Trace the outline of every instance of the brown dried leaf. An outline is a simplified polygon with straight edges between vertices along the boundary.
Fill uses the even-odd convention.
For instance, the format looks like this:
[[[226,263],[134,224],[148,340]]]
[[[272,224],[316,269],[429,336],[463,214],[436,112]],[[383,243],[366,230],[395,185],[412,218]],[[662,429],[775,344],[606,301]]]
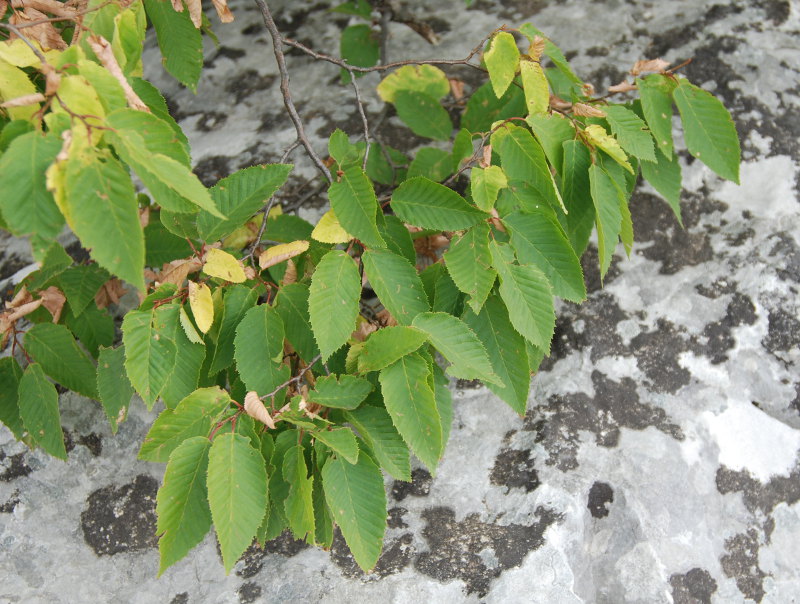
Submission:
[[[171,2],[173,9],[177,12],[183,12],[184,8],[184,6],[182,0],[171,0]]]
[[[29,40],[38,42],[43,50],[64,50],[68,47],[52,23],[46,22],[49,16],[29,4],[34,4],[56,15],[70,18],[74,16],[74,10],[64,10],[65,4],[51,0],[37,0],[33,2],[26,0],[27,6],[21,11],[14,12],[8,20],[11,25],[24,26],[25,37]],[[23,4],[18,0],[12,0],[12,7],[16,4]],[[35,25],[30,25],[31,22],[46,21]]]
[[[197,29],[200,29],[202,22],[202,9],[201,0],[186,0],[186,2],[191,21]]]
[[[87,39],[88,43],[103,65],[114,77],[120,84],[123,89],[128,105],[132,108],[141,111],[150,112],[150,110],[131,87],[124,75],[113,53],[110,43],[102,36],[92,34]]]
[[[385,327],[394,326],[398,325],[397,321],[391,314],[388,310],[384,309],[375,314],[375,318],[379,321],[380,325]]]
[[[217,12],[219,18],[222,23],[229,23],[234,21],[234,17],[229,8],[227,4],[227,0],[211,0]]]
[[[492,145],[487,145],[482,148],[482,156],[479,162],[479,166],[484,169],[491,165],[492,149]]]
[[[464,82],[460,80],[452,78],[448,80],[450,86],[450,90],[452,95],[456,101],[460,101],[464,96]]]
[[[655,59],[649,60],[641,60],[636,62],[630,71],[630,75],[637,76],[645,72],[651,72],[662,73],[670,64],[670,63],[659,58]]]
[[[149,225],[150,219],[150,208],[151,207],[147,206],[139,210],[139,216],[140,224],[143,229]]]
[[[41,306],[43,303],[43,299],[38,299],[21,305],[17,308],[0,313],[0,331],[6,332],[16,321],[32,312]]]
[[[50,312],[53,317],[53,323],[58,323],[66,300],[65,295],[56,286],[51,286],[39,293],[42,301],[42,305]]]
[[[17,308],[34,300],[33,299],[26,286],[23,286],[14,297],[11,301],[6,301],[6,308]]]
[[[270,415],[264,404],[260,399],[256,391],[250,391],[245,395],[244,408],[246,413],[250,416],[264,424],[271,429],[275,429],[275,423],[273,419]]]
[[[0,104],[0,108],[9,108],[26,106],[40,103],[46,101],[46,97],[40,93],[36,93],[28,95],[20,96]]]
[[[188,275],[199,270],[203,267],[203,262],[197,258],[193,257],[192,258],[175,260],[165,264],[160,272],[155,279],[158,284],[172,283],[178,287],[182,286]]]
[[[7,0],[0,0],[0,15],[4,15],[7,9],[8,5],[8,4]]]
[[[494,207],[491,211],[492,217],[490,220],[493,225],[497,229],[502,232],[507,232],[505,227],[502,222],[496,209]]]
[[[252,266],[248,265],[246,265],[245,267],[244,265],[244,270],[245,276],[247,280],[252,280],[256,279],[257,275],[256,271],[255,270]]]
[[[297,269],[295,263],[290,258],[287,262],[287,267],[284,274],[281,284],[285,286],[297,282]]]
[[[11,0],[12,7],[26,10],[30,9],[69,18],[76,16],[76,9],[68,3],[63,3],[56,0]]]
[[[595,95],[595,90],[594,86],[590,83],[583,83],[582,86],[582,91],[584,95],[584,96],[591,97]]]
[[[556,95],[551,94],[549,103],[551,107],[557,110],[566,110],[572,107],[572,103],[562,99]]]
[[[607,116],[605,112],[593,106],[583,103],[575,103],[573,106],[573,111],[574,115],[578,116],[587,117],[603,117]]]
[[[529,47],[528,54],[533,61],[539,61],[544,50],[545,46],[545,39],[539,36],[535,36],[532,41]]]
[[[119,304],[120,299],[128,290],[123,286],[123,282],[117,278],[113,278],[108,281],[100,288],[95,296],[95,302],[98,308],[103,309],[107,307],[111,304],[115,305]]]
[[[363,315],[359,315],[357,319],[357,324],[356,328],[351,335],[352,338],[360,342],[362,342],[372,333],[378,329],[378,326],[367,320]]]
[[[608,91],[614,93],[620,93],[629,92],[637,89],[636,85],[628,82],[627,80],[623,80],[618,84],[608,87]]]

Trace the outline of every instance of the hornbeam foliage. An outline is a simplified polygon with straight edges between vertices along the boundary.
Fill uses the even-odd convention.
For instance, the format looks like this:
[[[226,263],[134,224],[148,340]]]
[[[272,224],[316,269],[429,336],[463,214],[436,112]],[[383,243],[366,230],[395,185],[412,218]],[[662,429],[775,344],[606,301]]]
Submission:
[[[1,229],[28,239],[39,267],[19,284],[0,316],[0,421],[25,444],[66,460],[56,384],[99,402],[115,433],[133,403],[160,410],[138,453],[141,459],[168,464],[157,500],[160,573],[185,556],[214,527],[226,573],[255,540],[261,544],[287,530],[297,538],[329,548],[337,525],[361,568],[373,568],[381,553],[387,513],[383,473],[408,482],[414,455],[433,472],[446,449],[454,409],[446,376],[480,381],[521,416],[526,412],[530,380],[549,351],[555,325],[555,297],[579,304],[587,295],[580,259],[596,231],[600,276],[604,278],[621,241],[628,255],[633,243],[630,197],[639,175],[649,182],[680,218],[681,162],[673,141],[673,116],[679,116],[688,152],[721,177],[738,183],[740,150],[734,122],[719,100],[658,61],[639,62],[628,81],[601,95],[575,73],[558,47],[533,25],[498,29],[463,62],[489,74],[482,86],[470,91],[455,75],[424,61],[384,71],[376,92],[422,145],[412,157],[374,141],[359,140],[365,131],[331,133],[327,159],[305,149],[324,176],[331,208],[314,225],[288,212],[290,163],[249,166],[206,188],[192,172],[189,143],[155,87],[142,78],[142,49],[147,25],[153,26],[167,72],[194,92],[203,68],[203,34],[214,36],[198,0],[188,0],[185,11],[161,0],[93,1],[78,15],[68,2],[53,20],[41,20],[48,3],[0,2],[0,225]],[[333,9],[354,19],[341,37],[341,81],[351,86],[380,60],[379,4],[354,0]],[[55,239],[66,225],[89,252],[89,261],[75,261]],[[119,338],[112,313],[124,295],[127,303]],[[213,1],[223,24],[234,19],[223,0]]]

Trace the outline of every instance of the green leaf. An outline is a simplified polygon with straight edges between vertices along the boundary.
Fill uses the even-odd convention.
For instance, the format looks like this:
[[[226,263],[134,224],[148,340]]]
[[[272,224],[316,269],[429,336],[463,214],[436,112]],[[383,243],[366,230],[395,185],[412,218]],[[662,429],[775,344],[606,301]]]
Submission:
[[[499,293],[508,309],[510,321],[518,333],[533,344],[549,353],[551,340],[555,329],[555,318],[552,295],[546,276],[536,266],[508,264],[505,257],[509,251],[494,241],[489,244],[494,264],[500,278]]]
[[[571,244],[577,256],[581,257],[586,248],[595,222],[595,212],[591,194],[588,170],[592,163],[589,151],[581,141],[572,140],[563,142],[564,158],[562,177],[562,187],[564,200],[569,212],[566,216],[566,230]]]
[[[313,436],[327,445],[332,450],[339,455],[352,464],[356,464],[359,456],[359,451],[356,438],[352,431],[346,427],[329,430],[322,430],[313,433]]]
[[[236,328],[235,347],[236,366],[240,376],[249,391],[255,390],[260,395],[265,395],[271,392],[290,377],[290,368],[283,364],[284,325],[280,315],[275,309],[265,304],[250,308]]]
[[[4,192],[0,197],[0,211],[8,229],[16,235],[35,234],[47,238],[55,238],[60,232],[64,223],[64,218],[58,208],[51,192],[47,190],[45,172],[55,159],[63,143],[58,136],[52,135],[43,136],[37,132],[28,132],[13,139],[5,153],[0,158],[0,190]]]
[[[178,303],[160,306],[157,312],[161,313],[165,327],[164,336],[168,338],[175,344],[176,354],[172,371],[165,386],[160,394],[166,406],[172,408],[197,388],[207,349],[201,344],[194,343],[189,339],[180,319],[180,315],[182,308]]]
[[[123,144],[127,135],[132,133],[139,134],[138,142],[142,142],[145,146],[144,150],[151,153],[164,155],[188,168],[192,166],[186,143],[180,139],[171,123],[161,115],[126,108],[117,110],[107,115],[106,120],[107,125],[115,131],[111,134],[117,134]]]
[[[226,573],[230,571],[241,555],[252,542],[266,512],[268,484],[264,461],[260,453],[251,446],[249,439],[238,434],[227,433],[216,436],[210,449],[207,479],[208,499]]]
[[[318,462],[313,475],[314,480],[313,484],[312,499],[314,508],[315,522],[315,541],[319,547],[327,550],[331,547],[334,535],[334,530],[333,519],[325,499],[324,491],[322,483],[322,478],[321,469]]]
[[[352,1],[345,2],[331,9],[331,12],[334,12],[359,16],[365,19],[370,19],[372,8],[370,4],[367,0],[354,0]]]
[[[54,386],[46,377],[42,368],[38,363],[31,363],[25,370],[19,382],[18,391],[18,404],[20,416],[24,425],[34,442],[52,456],[63,460],[67,460],[67,455],[62,432],[58,401],[58,395]]]
[[[150,410],[166,384],[174,367],[177,350],[176,346],[167,336],[170,330],[165,320],[171,317],[163,309],[168,309],[167,304],[150,311],[129,311],[125,316],[122,323],[123,341],[126,353],[125,368],[132,384]]]
[[[216,206],[228,219],[221,220],[212,214],[201,210],[197,218],[197,226],[200,237],[207,241],[215,241],[229,235],[263,207],[273,195],[286,181],[293,166],[286,164],[263,164],[242,169],[221,180],[209,190]],[[288,241],[307,238],[307,235],[288,239]],[[270,235],[270,239],[279,240]]]
[[[196,390],[185,398],[173,409],[165,409],[157,418],[151,427],[143,442],[138,455],[139,459],[156,462],[166,462],[174,450],[186,439],[197,436],[208,436],[211,430],[213,419],[226,409],[230,402],[230,397],[226,392],[215,386]]]
[[[142,227],[140,223],[135,192],[129,175],[120,162],[110,157],[103,161],[96,157],[87,163],[72,158],[68,161],[66,171],[66,212],[69,225],[85,247],[91,250],[91,257],[104,268],[131,284],[141,291],[145,290],[143,274],[145,253]]]
[[[589,169],[590,184],[592,199],[595,206],[598,241],[598,248],[601,277],[605,275],[611,263],[611,259],[617,244],[621,227],[622,217],[620,211],[620,192],[611,177],[600,166],[593,164]]]
[[[372,384],[365,379],[345,374],[339,376],[331,375],[317,378],[315,389],[309,392],[308,397],[310,401],[326,407],[351,410],[359,406],[373,389]]]
[[[149,82],[143,79],[137,77],[129,78],[130,84],[136,93],[140,98],[150,109],[153,115],[159,118],[171,128],[176,138],[183,148],[187,156],[189,156],[189,145],[188,140],[180,127],[175,120],[170,114],[165,100],[158,89]]]
[[[6,151],[13,140],[22,135],[34,131],[34,126],[28,120],[17,119],[19,120],[13,120],[5,124],[0,130],[0,154]]]
[[[586,290],[580,262],[558,223],[544,212],[526,213],[514,212],[503,219],[504,224],[511,230],[511,243],[521,264],[532,264],[544,272],[551,284],[555,295],[574,302],[582,302],[586,297]]]
[[[453,421],[453,410],[452,397],[449,387],[449,380],[443,371],[436,363],[431,360],[429,364],[433,371],[433,377],[432,381],[437,410],[441,420],[442,438],[442,447],[440,456],[444,454],[449,438]]]
[[[370,67],[376,64],[380,57],[380,42],[379,37],[368,24],[359,24],[346,27],[342,32],[340,39],[340,55],[348,64],[359,67]],[[349,81],[349,76],[344,69],[342,77],[346,76],[345,81]],[[356,78],[360,75],[356,71]]]
[[[512,82],[520,64],[520,54],[513,34],[506,32],[500,32],[493,37],[489,49],[485,52],[483,57],[486,65],[495,95],[500,99]]]
[[[489,389],[508,404],[515,411],[521,415],[525,414],[530,383],[530,376],[525,339],[512,327],[508,311],[499,296],[495,294],[488,298],[478,315],[470,310],[465,313],[464,321],[476,334],[484,346],[492,363],[494,373],[503,381],[504,386],[488,383]]]
[[[637,78],[636,82],[641,100],[642,111],[646,121],[656,141],[656,145],[666,158],[671,159],[673,147],[672,130],[672,93],[676,85],[672,79],[664,75],[658,74],[653,74],[643,78]]]
[[[359,302],[361,291],[361,280],[358,269],[350,256],[340,250],[332,250],[323,257],[312,277],[309,295],[309,311],[312,328],[324,362],[347,341],[354,330],[359,312]]]
[[[444,150],[431,147],[424,147],[418,150],[408,169],[407,177],[412,178],[418,176],[423,176],[437,182],[445,180],[453,171],[453,158],[451,154]]]
[[[100,348],[97,370],[97,385],[100,401],[111,426],[112,433],[116,434],[119,424],[126,419],[128,407],[135,392],[126,374],[124,365],[125,357],[124,345],[116,348]]]
[[[380,372],[379,379],[386,409],[398,431],[420,460],[434,473],[441,450],[442,437],[440,420],[433,392],[428,383],[430,372],[427,362],[419,355],[415,353],[404,357]]]
[[[550,92],[548,82],[543,70],[538,61],[528,60],[522,60],[520,63],[520,75],[526,100],[527,109],[529,114],[545,114],[549,109]]]
[[[419,275],[425,289],[426,294],[429,300],[432,301],[431,308],[434,312],[443,312],[455,315],[459,315],[462,305],[462,294],[453,281],[443,263],[437,262],[425,268]]]
[[[417,255],[412,238],[408,230],[400,219],[395,216],[388,215],[384,217],[384,225],[379,225],[379,229],[383,238],[386,242],[388,249],[394,253],[403,257],[408,260],[411,264],[415,264]]]
[[[309,476],[302,445],[296,445],[287,450],[283,459],[282,470],[283,478],[290,486],[288,495],[284,502],[284,507],[289,526],[294,537],[313,544],[315,533],[315,521],[312,497],[313,487],[313,476]]]
[[[374,566],[381,553],[386,523],[386,498],[381,471],[363,451],[356,464],[351,464],[341,458],[328,459],[322,470],[323,487],[327,503],[356,561],[362,569],[368,570]]]
[[[423,64],[418,66],[407,65],[401,67],[383,79],[377,88],[378,95],[386,102],[395,104],[397,92],[402,90],[419,92],[438,100],[450,93],[450,87],[447,77],[443,71],[435,66]]]
[[[470,204],[456,192],[442,185],[423,177],[416,177],[404,181],[392,194],[391,207],[404,222],[425,228],[440,230],[457,230],[469,228],[489,216]]]
[[[24,428],[18,405],[18,386],[23,372],[14,357],[2,357],[0,361],[0,420],[14,435],[17,440],[22,440]]]
[[[647,129],[647,124],[632,111],[620,105],[608,105],[603,108],[606,114],[606,119],[609,124],[621,147],[630,154],[641,159],[649,161],[655,161],[655,155],[653,139]]]
[[[495,95],[490,82],[486,82],[475,91],[468,100],[465,111],[461,119],[461,127],[473,133],[490,131],[494,122],[512,117],[518,117],[526,113],[526,105],[523,91],[517,86],[511,86],[499,100]]]
[[[677,217],[678,221],[682,226],[680,204],[682,175],[677,156],[672,156],[669,160],[661,154],[656,154],[656,162],[641,162],[642,175],[650,184],[668,203]]]
[[[500,191],[508,186],[508,182],[505,174],[500,166],[489,166],[485,169],[479,168],[472,168],[470,174],[470,187],[473,200],[478,207],[485,212],[491,212],[498,195]]]
[[[502,385],[502,380],[493,372],[491,363],[481,342],[472,330],[459,319],[446,313],[421,313],[414,319],[413,326],[427,333],[432,344],[451,364],[447,371],[455,377],[465,379],[477,379]]]
[[[303,360],[308,362],[319,353],[311,327],[308,307],[309,289],[308,285],[300,283],[292,283],[279,288],[275,303],[275,309],[281,317],[284,325],[286,338]]]
[[[362,373],[383,369],[401,358],[415,351],[427,341],[427,334],[415,328],[403,326],[394,326],[380,329],[372,333],[365,341],[358,359],[358,370]]]
[[[682,78],[672,94],[681,116],[685,141],[689,152],[721,177],[739,184],[739,168],[741,157],[738,135],[730,115],[723,105],[714,95],[690,83]]]
[[[100,346],[109,346],[113,343],[116,336],[116,328],[114,318],[105,310],[98,309],[94,304],[86,308],[80,316],[75,317],[68,306],[62,315],[64,323],[93,357],[97,358]]]
[[[435,98],[423,93],[411,90],[398,90],[393,97],[398,116],[413,132],[419,136],[436,140],[449,140],[453,129],[452,122],[448,113]]]
[[[45,288],[49,282],[63,272],[74,263],[72,259],[57,241],[53,241],[46,251],[43,258],[40,259],[41,264],[41,268],[33,273],[23,281],[29,291],[36,291]]]
[[[597,124],[593,124],[586,127],[583,133],[584,137],[592,146],[605,152],[615,161],[632,175],[636,174],[626,154],[615,137],[607,133],[603,126]]]
[[[220,322],[219,333],[208,373],[212,375],[230,366],[234,360],[235,347],[234,342],[236,331],[236,327],[250,308],[254,306],[258,298],[257,291],[241,285],[233,285],[225,288],[222,314]]]
[[[368,250],[362,256],[364,271],[373,289],[384,306],[401,325],[409,325],[415,316],[419,313],[429,311],[430,307],[422,284],[415,268],[406,259],[387,250]]]
[[[332,208],[342,227],[349,233],[370,247],[387,247],[378,231],[376,223],[376,215],[379,209],[372,183],[360,167],[351,166],[339,175],[340,180],[331,184],[328,192]]]
[[[152,219],[152,213],[150,223],[144,228],[144,233],[146,248],[146,256],[145,260],[146,266],[157,268],[168,262],[175,259],[189,257],[193,252],[188,242],[184,239],[176,236],[166,229],[159,219]]]
[[[490,291],[496,278],[496,272],[491,266],[491,257],[489,251],[489,226],[484,223],[476,226],[468,231],[462,236],[453,240],[449,249],[444,255],[447,270],[458,288],[470,297],[468,303],[475,311],[479,311]]]
[[[63,272],[59,277],[61,288],[64,293],[75,316],[79,316],[94,298],[96,293],[103,284],[111,278],[108,272],[96,265],[83,265],[70,268]]]
[[[168,461],[162,484],[158,491],[156,509],[160,559],[159,576],[170,566],[181,559],[193,548],[200,543],[211,528],[211,512],[209,507],[206,480],[211,443],[206,436],[196,436],[185,440],[174,450]]]
[[[408,447],[396,429],[388,412],[383,408],[371,406],[365,406],[345,413],[345,419],[355,427],[374,453],[381,467],[397,480],[411,481],[411,473]]]
[[[195,28],[187,11],[178,12],[174,10],[171,4],[162,0],[144,0],[147,15],[155,29],[158,42],[163,58],[163,64],[166,70],[179,81],[195,92],[203,64],[203,47],[201,34],[199,29]]]
[[[65,387],[93,399],[98,399],[96,383],[96,371],[93,363],[78,346],[69,330],[64,326],[51,323],[41,323],[34,326],[26,332],[24,340],[26,352],[33,357],[45,372],[56,381]]]
[[[563,169],[564,150],[563,145],[565,141],[571,141],[576,135],[575,128],[568,119],[556,113],[550,114],[530,114],[526,120],[543,149],[550,164],[561,174]]]

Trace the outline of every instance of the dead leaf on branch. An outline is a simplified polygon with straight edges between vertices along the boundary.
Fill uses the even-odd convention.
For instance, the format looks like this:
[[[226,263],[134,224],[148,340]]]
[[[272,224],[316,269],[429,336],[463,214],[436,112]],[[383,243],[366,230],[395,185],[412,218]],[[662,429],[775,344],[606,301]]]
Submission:
[[[270,415],[264,404],[260,399],[256,391],[250,391],[245,395],[244,408],[246,413],[250,416],[264,424],[271,429],[275,429],[275,423],[273,419]]]
[[[9,100],[0,104],[0,108],[8,108],[21,107],[40,103],[46,101],[46,97],[40,93],[33,93],[35,94],[26,95]]]
[[[122,297],[127,291],[120,279],[113,278],[102,285],[95,296],[95,302],[98,308],[101,309],[107,308],[111,304],[117,305]]]
[[[188,8],[189,15],[192,22],[197,29],[200,29],[202,24],[202,9],[201,0],[186,0],[186,4]]]
[[[637,86],[628,82],[627,80],[623,80],[618,84],[608,87],[608,91],[614,93],[622,93],[637,90]]]
[[[281,283],[282,286],[288,285],[297,282],[297,268],[293,260],[289,259],[287,262],[287,267],[282,278]]]
[[[585,103],[575,103],[572,108],[574,115],[584,117],[607,117],[605,112]]]
[[[133,109],[150,113],[150,109],[147,106],[136,93],[130,85],[114,55],[110,44],[104,37],[93,34],[87,38],[88,43],[103,65],[120,84],[123,90],[129,106]]]
[[[491,145],[485,145],[482,149],[482,156],[478,163],[480,167],[485,169],[491,165],[492,147]]]
[[[451,93],[455,100],[458,101],[462,100],[464,96],[464,82],[460,80],[456,79],[448,79],[449,84]]]
[[[64,306],[66,302],[66,297],[56,286],[51,286],[39,293],[42,301],[42,305],[50,312],[53,318],[53,323],[58,323]]]
[[[217,12],[219,18],[222,23],[229,23],[234,21],[234,17],[229,8],[227,4],[227,0],[211,0]]]
[[[562,99],[556,95],[551,94],[550,96],[549,105],[554,109],[563,111],[564,110],[568,110],[572,105],[572,103]]]
[[[199,270],[203,265],[202,261],[193,257],[188,259],[178,259],[164,264],[161,271],[152,273],[154,282],[159,285],[170,283],[180,288],[188,275]]]
[[[9,19],[10,24],[25,27],[25,36],[28,40],[37,41],[43,50],[65,50],[69,48],[51,22],[47,22],[48,15],[31,5],[31,3],[60,17],[72,18],[75,14],[74,10],[65,10],[65,4],[51,0],[38,0],[34,2],[29,0],[12,0],[12,7],[17,8],[24,6],[23,10],[14,12]],[[39,21],[45,21],[34,25],[29,24]]]
[[[17,293],[11,301],[6,302],[6,308],[17,308],[29,302],[33,301],[33,297],[27,289],[27,286],[23,286]]]
[[[641,60],[636,62],[630,71],[630,75],[637,76],[643,73],[648,72],[663,73],[666,68],[670,65],[670,63],[659,58],[655,59],[649,60]]]
[[[43,300],[41,298],[21,305],[16,308],[5,311],[0,314],[0,330],[3,334],[3,346],[4,348],[8,333],[12,328],[16,321],[33,312],[43,304]]]
[[[537,35],[533,39],[530,44],[528,51],[528,56],[534,61],[539,61],[544,51],[545,47],[545,39]]]

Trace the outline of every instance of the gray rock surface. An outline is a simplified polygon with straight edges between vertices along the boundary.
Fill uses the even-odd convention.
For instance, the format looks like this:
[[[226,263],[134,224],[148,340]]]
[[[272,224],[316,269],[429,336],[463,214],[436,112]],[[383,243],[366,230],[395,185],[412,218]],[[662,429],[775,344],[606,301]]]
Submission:
[[[640,187],[632,203],[637,242],[630,259],[616,259],[602,289],[590,253],[585,264],[592,294],[583,306],[561,305],[553,354],[535,379],[524,421],[483,388],[455,384],[455,419],[447,451],[435,478],[419,467],[411,484],[387,482],[391,517],[383,555],[373,573],[363,575],[339,538],[329,553],[284,538],[248,552],[226,578],[212,536],[157,580],[154,499],[163,467],[134,460],[137,447],[153,417],[138,404],[113,438],[97,404],[70,394],[62,395],[62,414],[71,450],[66,464],[28,450],[0,428],[0,602],[40,603],[107,602],[547,602],[800,602],[800,301],[800,222],[797,173],[800,160],[800,5],[782,0],[714,1],[528,0],[476,1],[469,11],[455,0],[407,3],[440,33],[440,46],[428,47],[406,26],[391,26],[390,57],[463,57],[482,36],[499,25],[532,21],[567,50],[578,73],[598,88],[616,83],[636,59],[661,57],[674,62],[693,57],[686,76],[721,97],[734,114],[744,153],[741,187],[724,182],[682,152],[684,230],[650,188]],[[293,137],[277,91],[275,65],[254,4],[237,1],[233,25],[216,27],[222,45],[207,48],[207,68],[196,97],[157,71],[158,53],[149,49],[149,77],[166,90],[170,104],[190,137],[198,172],[208,184],[242,166],[276,160]],[[361,131],[349,90],[336,88],[337,69],[289,54],[293,92],[318,150],[333,127]],[[342,19],[309,2],[283,2],[278,23],[284,32],[323,50],[335,53]],[[5,240],[0,279],[19,278],[30,262],[23,244]],[[314,171],[297,151],[298,166],[289,193]],[[414,143],[400,125],[390,139],[405,148]],[[320,195],[300,215],[316,215],[325,200]],[[369,92],[368,111],[377,115],[381,102]],[[463,69],[452,72],[473,85],[476,77]],[[365,91],[378,81],[371,75],[363,80]]]

